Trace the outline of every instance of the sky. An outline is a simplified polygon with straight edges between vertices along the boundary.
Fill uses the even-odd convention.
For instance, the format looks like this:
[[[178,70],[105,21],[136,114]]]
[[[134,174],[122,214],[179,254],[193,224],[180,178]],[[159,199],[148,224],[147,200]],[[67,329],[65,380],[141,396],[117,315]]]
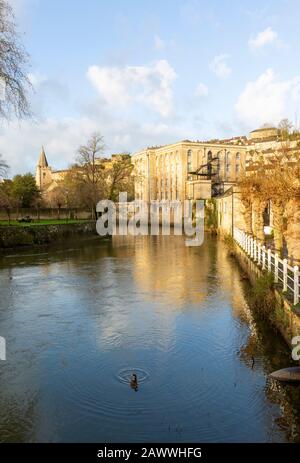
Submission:
[[[29,171],[34,172],[42,144],[53,169],[65,168],[75,161],[77,147],[86,142],[92,133],[99,132],[103,135],[106,146],[105,155],[124,151],[133,153],[145,147],[170,143],[184,139],[199,140],[244,135],[265,123],[276,124],[286,116],[297,125],[300,120],[300,66],[299,62],[300,24],[300,0],[173,0],[10,0],[14,8],[21,38],[30,56],[30,67],[28,73],[34,89],[29,95],[34,117],[24,121],[0,121],[0,152],[10,166],[9,176]]]

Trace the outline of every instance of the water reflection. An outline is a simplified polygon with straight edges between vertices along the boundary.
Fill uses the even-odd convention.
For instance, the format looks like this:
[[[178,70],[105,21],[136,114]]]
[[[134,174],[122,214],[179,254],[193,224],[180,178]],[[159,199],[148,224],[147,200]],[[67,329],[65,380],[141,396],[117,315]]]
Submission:
[[[247,290],[235,261],[229,257],[225,244],[208,236],[203,247],[187,248],[182,237],[116,237],[105,241],[95,239],[69,244],[69,249],[57,248],[2,257],[0,265],[0,334],[6,337],[8,349],[8,361],[0,364],[1,398],[0,407],[0,435],[2,441],[152,441],[257,442],[299,440],[299,393],[289,387],[271,384],[267,379],[268,372],[290,363],[288,349],[265,324],[255,318],[247,303]],[[136,395],[130,387],[132,373],[137,374],[139,389]],[[252,356],[256,362],[252,369]]]

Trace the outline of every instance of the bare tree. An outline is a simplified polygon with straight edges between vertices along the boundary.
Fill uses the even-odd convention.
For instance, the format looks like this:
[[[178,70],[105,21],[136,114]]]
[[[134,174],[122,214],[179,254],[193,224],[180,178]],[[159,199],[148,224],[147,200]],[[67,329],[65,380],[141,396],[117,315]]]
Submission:
[[[9,118],[13,113],[19,117],[24,117],[30,115],[29,105],[26,94],[31,85],[26,72],[26,67],[28,63],[28,55],[20,42],[17,30],[13,11],[7,0],[0,0],[0,84],[2,87],[2,94],[0,97],[0,117]]]
[[[286,118],[284,119],[282,119],[278,125],[279,132],[281,137],[281,139],[287,139],[291,133],[294,126],[293,127],[293,123]]]
[[[105,170],[103,159],[100,155],[104,152],[105,145],[104,144],[103,137],[98,133],[94,133],[85,145],[80,146],[77,157],[77,164],[73,170],[80,186],[82,195],[85,197],[85,202],[89,203],[92,209],[93,215],[96,216],[96,205],[100,199],[104,197],[107,186],[105,180],[104,170]]]
[[[8,165],[4,159],[2,159],[2,155],[0,153],[0,177],[3,177],[6,173],[8,169]]]
[[[58,185],[48,194],[47,199],[47,203],[52,207],[56,207],[57,209],[57,219],[59,220],[61,216],[61,209],[66,203],[66,198],[64,188],[60,185]]]
[[[132,173],[134,165],[131,162],[131,158],[129,154],[125,153],[116,156],[112,158],[111,166],[106,171],[106,181],[108,189],[108,199],[115,201],[119,200],[118,199],[119,192],[127,192],[128,196],[128,200],[133,199],[134,195],[134,181]]]

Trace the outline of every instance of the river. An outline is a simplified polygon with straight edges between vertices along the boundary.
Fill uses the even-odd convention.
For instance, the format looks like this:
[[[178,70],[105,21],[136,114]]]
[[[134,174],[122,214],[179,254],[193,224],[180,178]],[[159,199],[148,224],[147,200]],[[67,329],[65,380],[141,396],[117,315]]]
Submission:
[[[276,442],[300,441],[300,388],[277,383],[267,377],[270,372],[292,364],[289,349],[265,322],[257,319],[249,303],[247,284],[236,261],[229,256],[225,243],[207,235],[202,247],[185,247],[184,237],[140,237],[116,237],[104,241],[96,238],[69,243],[59,246],[10,253],[0,258],[0,335],[6,338],[7,360],[0,362],[0,441],[5,442]],[[130,387],[129,378],[133,371],[138,375],[138,391]]]

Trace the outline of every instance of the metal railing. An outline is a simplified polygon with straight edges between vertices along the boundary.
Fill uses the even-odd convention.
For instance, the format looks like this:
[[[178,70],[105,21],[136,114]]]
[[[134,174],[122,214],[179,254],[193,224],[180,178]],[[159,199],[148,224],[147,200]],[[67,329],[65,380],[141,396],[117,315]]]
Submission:
[[[254,238],[254,237],[235,227],[234,232],[234,239],[250,258],[263,270],[265,270],[274,275],[274,281],[281,286],[284,293],[286,293],[287,298],[293,301],[294,305],[298,304],[300,299],[299,294],[300,294],[299,287],[299,276],[300,274],[298,266],[290,266],[287,259],[281,259],[277,253],[272,253],[271,249],[268,249]]]

